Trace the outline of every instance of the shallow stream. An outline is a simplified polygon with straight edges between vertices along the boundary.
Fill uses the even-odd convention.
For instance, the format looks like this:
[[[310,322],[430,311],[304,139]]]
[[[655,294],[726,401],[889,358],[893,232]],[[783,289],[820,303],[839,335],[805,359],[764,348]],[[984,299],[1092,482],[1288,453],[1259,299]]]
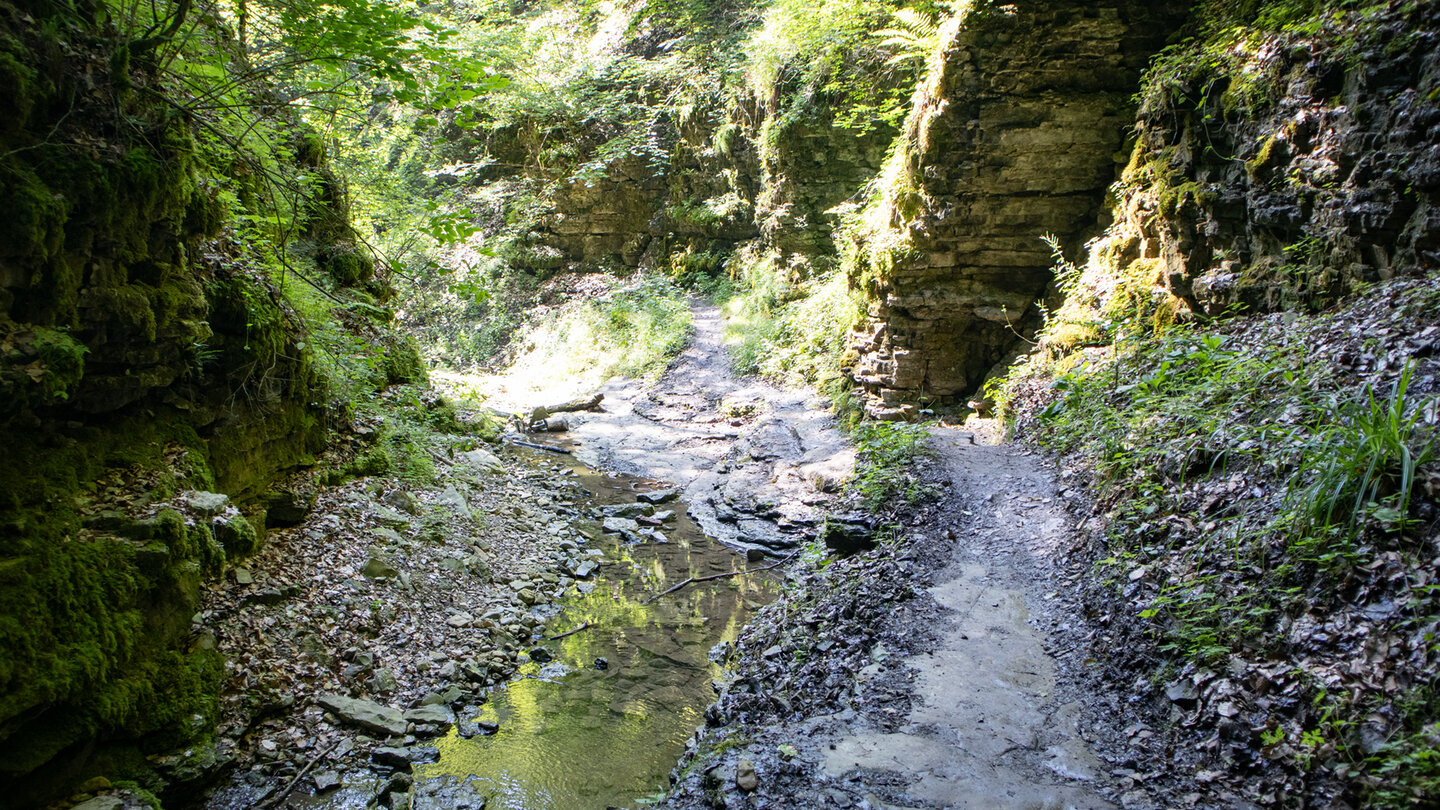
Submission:
[[[703,534],[685,514],[683,502],[662,505],[677,512],[666,543],[625,544],[612,534],[591,545],[605,551],[605,560],[588,593],[576,593],[549,608],[548,634],[553,637],[587,624],[584,630],[544,644],[555,660],[525,664],[521,678],[492,693],[477,719],[499,725],[496,734],[463,739],[454,730],[436,743],[442,754],[439,763],[417,767],[417,804],[425,804],[424,780],[449,776],[487,797],[490,810],[594,810],[612,805],[626,806],[663,788],[668,774],[714,696],[710,681],[721,673],[707,655],[717,643],[734,640],[751,612],[774,598],[774,578],[761,572],[696,583],[647,603],[651,597],[691,577],[702,577],[745,568],[744,557]],[[659,488],[641,479],[598,475],[585,467],[574,467],[598,504],[633,503],[636,492]]]

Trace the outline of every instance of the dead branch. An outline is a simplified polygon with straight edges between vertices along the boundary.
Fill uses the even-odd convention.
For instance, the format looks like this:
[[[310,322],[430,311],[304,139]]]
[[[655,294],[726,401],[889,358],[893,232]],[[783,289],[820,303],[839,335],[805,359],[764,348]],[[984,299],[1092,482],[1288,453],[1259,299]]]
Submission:
[[[291,792],[297,787],[301,779],[319,762],[325,758],[339,746],[341,741],[337,741],[324,751],[318,754],[292,778],[288,785],[279,793],[255,805],[260,808],[277,806],[286,799]]]
[[[579,626],[571,630],[549,637],[550,642],[562,639],[578,633],[590,628],[592,623],[587,621],[583,623]]]
[[[648,605],[662,597],[677,591],[691,584],[721,579],[745,574],[761,572],[771,570],[788,562],[798,555],[798,551],[773,564],[762,568],[754,569],[738,570],[700,577],[691,577],[653,596],[641,604]]]

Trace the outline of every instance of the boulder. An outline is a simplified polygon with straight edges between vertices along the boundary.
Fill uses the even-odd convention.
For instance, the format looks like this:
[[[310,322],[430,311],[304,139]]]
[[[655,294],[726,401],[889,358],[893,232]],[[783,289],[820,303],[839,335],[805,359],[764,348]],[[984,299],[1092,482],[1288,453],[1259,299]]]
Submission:
[[[336,715],[342,722],[388,736],[398,736],[406,733],[407,723],[403,715],[397,710],[371,701],[336,695],[321,695],[316,701],[318,705]]]

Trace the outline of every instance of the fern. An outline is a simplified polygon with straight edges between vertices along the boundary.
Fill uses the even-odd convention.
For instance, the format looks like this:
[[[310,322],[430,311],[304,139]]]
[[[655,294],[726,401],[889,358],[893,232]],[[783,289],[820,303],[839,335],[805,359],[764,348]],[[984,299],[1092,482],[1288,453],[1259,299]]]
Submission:
[[[923,63],[942,44],[940,40],[941,30],[945,23],[957,17],[965,17],[973,6],[973,0],[952,0],[941,5],[949,14],[922,11],[916,8],[905,8],[892,13],[894,27],[876,31],[874,36],[883,37],[880,46],[895,51],[886,64],[897,65],[913,60]]]

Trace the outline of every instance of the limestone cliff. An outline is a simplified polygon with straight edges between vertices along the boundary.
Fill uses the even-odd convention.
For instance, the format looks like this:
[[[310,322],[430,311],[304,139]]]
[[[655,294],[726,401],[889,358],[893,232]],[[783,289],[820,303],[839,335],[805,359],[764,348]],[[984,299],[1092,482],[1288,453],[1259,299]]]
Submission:
[[[974,390],[986,374],[1036,322],[1035,306],[1050,283],[1052,258],[1042,238],[1048,234],[1072,249],[1095,232],[1132,116],[1131,98],[1144,65],[1179,22],[1176,4],[1108,3],[1021,3],[1007,7],[982,6],[952,23],[926,83],[918,90],[903,140],[857,237],[860,260],[852,270],[852,282],[862,286],[869,302],[868,316],[852,339],[855,361],[849,376],[872,397],[871,414],[894,419],[921,403],[948,403]]]
[[[1105,233],[1087,256],[1107,270],[1087,274],[1109,307],[1142,308],[1160,318],[1323,305],[1362,283],[1433,268],[1437,257],[1434,5],[1413,2],[1349,13],[1316,30],[1321,11],[1276,3],[1220,26],[1199,15],[1185,23],[1185,43],[1160,52],[1164,36],[1182,20],[1164,6],[1017,5],[1012,13],[974,14],[948,44],[941,67],[917,96],[905,149],[858,240],[863,259],[852,274],[869,299],[869,318],[854,337],[851,376],[870,396],[870,413],[895,419],[926,403],[947,403],[974,392],[992,367],[1032,338],[1056,261],[1041,237],[1052,234],[1066,257],[1080,256],[1082,242]],[[1049,334],[1070,343],[1101,339],[1100,317],[1060,310],[1074,328]],[[1157,53],[1142,85],[1139,70]],[[1245,27],[1258,17],[1272,27]]]

